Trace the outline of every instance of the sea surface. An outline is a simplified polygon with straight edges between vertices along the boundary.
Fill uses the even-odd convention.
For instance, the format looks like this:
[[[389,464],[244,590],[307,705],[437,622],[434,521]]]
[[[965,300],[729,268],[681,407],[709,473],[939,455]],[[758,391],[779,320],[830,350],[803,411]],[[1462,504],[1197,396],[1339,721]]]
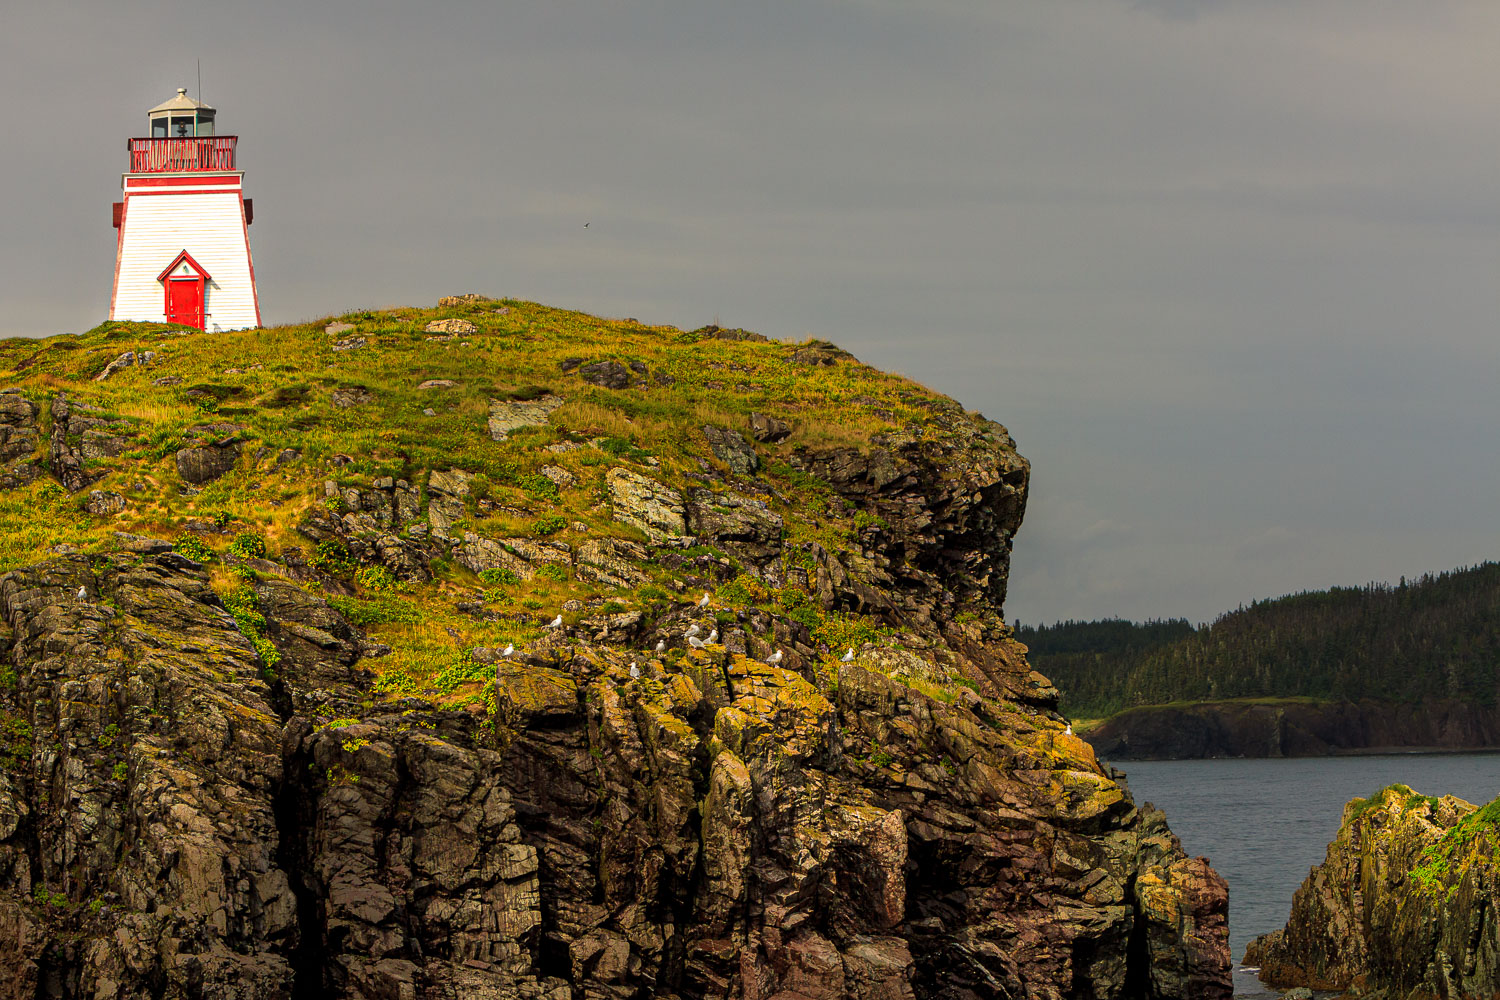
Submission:
[[[1254,936],[1285,926],[1293,894],[1313,867],[1324,860],[1327,845],[1337,831],[1345,802],[1393,783],[1403,783],[1426,795],[1452,794],[1480,805],[1500,794],[1500,753],[1400,753],[1390,754],[1290,759],[1226,759],[1154,762],[1124,761],[1114,765],[1124,771],[1136,804],[1151,802],[1163,810],[1188,855],[1205,855],[1228,883],[1230,895],[1230,934],[1237,998],[1278,996],[1240,968],[1245,947]]]

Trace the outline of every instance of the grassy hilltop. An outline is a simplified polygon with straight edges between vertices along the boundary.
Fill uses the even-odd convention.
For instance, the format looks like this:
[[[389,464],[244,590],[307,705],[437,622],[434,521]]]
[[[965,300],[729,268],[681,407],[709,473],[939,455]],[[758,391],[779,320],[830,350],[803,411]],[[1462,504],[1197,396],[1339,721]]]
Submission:
[[[949,431],[961,407],[909,380],[870,368],[826,343],[787,345],[741,331],[685,330],[600,318],[525,302],[466,296],[439,308],[363,311],[292,326],[216,334],[154,324],[106,323],[82,335],[0,342],[0,385],[14,386],[38,407],[37,469],[48,464],[49,402],[60,394],[91,408],[93,447],[81,441],[86,487],[71,495],[47,475],[0,493],[0,572],[40,561],[64,546],[101,554],[119,548],[116,532],[174,540],[179,552],[212,565],[212,583],[269,660],[276,653],[260,636],[249,582],[271,568],[257,559],[297,547],[339,611],[393,650],[373,665],[379,692],[436,694],[442,701],[479,699],[486,668],[467,659],[468,649],[527,643],[559,611],[571,626],[585,615],[650,609],[705,583],[720,594],[722,606],[760,604],[801,621],[831,650],[880,639],[891,631],[873,616],[825,611],[798,585],[767,588],[712,545],[674,549],[669,560],[648,560],[627,586],[582,579],[562,560],[536,562],[534,572],[497,566],[476,573],[451,557],[433,560],[430,579],[401,579],[384,566],[362,565],[336,537],[314,541],[300,529],[312,517],[348,510],[340,489],[392,478],[422,490],[428,469],[471,473],[453,534],[574,545],[590,537],[647,543],[648,531],[614,518],[604,474],[611,466],[632,468],[669,482],[732,474],[705,437],[704,427],[747,428],[752,411],[787,422],[789,440],[760,445],[759,498],[780,518],[789,553],[858,548],[860,533],[881,530],[880,518],[842,504],[818,478],[787,463],[794,448],[830,447]],[[221,477],[195,485],[184,479],[175,456],[183,448],[231,435],[238,457]],[[539,421],[495,440],[485,428],[498,403],[561,398],[560,405]],[[125,351],[150,360],[95,379]]]

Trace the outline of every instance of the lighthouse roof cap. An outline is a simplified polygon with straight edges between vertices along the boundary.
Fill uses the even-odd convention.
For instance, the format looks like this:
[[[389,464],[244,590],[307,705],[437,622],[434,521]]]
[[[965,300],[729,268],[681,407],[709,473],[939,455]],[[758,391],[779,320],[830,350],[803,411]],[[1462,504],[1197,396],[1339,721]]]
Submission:
[[[193,99],[187,96],[186,88],[178,88],[176,96],[150,109],[147,115],[154,115],[165,112],[186,111],[192,111],[214,113],[216,109],[202,102]]]

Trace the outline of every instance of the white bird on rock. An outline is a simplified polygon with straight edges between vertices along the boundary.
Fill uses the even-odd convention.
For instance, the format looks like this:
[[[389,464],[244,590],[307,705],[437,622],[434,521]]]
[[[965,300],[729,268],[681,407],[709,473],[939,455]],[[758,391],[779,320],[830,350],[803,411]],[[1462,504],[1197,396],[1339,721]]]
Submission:
[[[841,660],[841,662],[852,662],[854,659],[854,652],[851,646]]]
[[[666,649],[666,644],[663,639],[656,644],[655,648],[655,652],[660,653],[664,652]]]
[[[1065,726],[1065,735],[1072,735],[1071,722]]]
[[[719,634],[717,629],[713,629],[705,641],[710,644],[717,642],[719,638]]]
[[[629,670],[630,677],[633,679],[637,679],[642,675],[636,663],[632,660]]]
[[[690,638],[699,634],[701,630],[699,626],[695,623],[690,626],[684,633],[684,638]]]
[[[707,646],[705,642],[693,636],[689,636],[687,640],[690,645],[696,649],[701,649]]]
[[[710,602],[710,595],[706,590],[697,605],[700,608],[706,608]]]
[[[557,628],[563,626],[563,617],[559,614],[556,618],[545,627],[549,628]]]
[[[513,644],[508,644],[506,648],[502,652],[501,656],[506,659],[514,654],[514,648]]]
[[[77,595],[78,599],[83,600],[87,597],[86,587],[81,586],[79,590]]]
[[[781,649],[777,649],[775,653],[765,659],[767,663],[773,665],[779,664],[783,658],[783,652]]]

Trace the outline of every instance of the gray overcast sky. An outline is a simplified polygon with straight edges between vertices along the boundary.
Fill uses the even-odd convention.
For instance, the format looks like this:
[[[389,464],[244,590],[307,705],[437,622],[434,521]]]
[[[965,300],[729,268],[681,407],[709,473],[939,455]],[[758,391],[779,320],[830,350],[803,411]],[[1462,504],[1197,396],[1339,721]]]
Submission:
[[[1184,615],[1200,621],[1257,596],[1438,570],[1497,556],[1500,230],[1500,5],[1484,0],[956,0],[844,2],[355,2],[222,4],[76,1],[8,6],[1,17],[0,336],[86,330],[107,313],[115,239],[109,221],[129,136],[142,134],[146,109],[189,85],[201,55],[204,99],[219,108],[221,132],[240,134],[263,315],[269,324],[474,290],[689,328],[716,320],[786,338],[829,337],[871,363],[908,374],[1007,424],[1034,466],[1032,502],[1015,550],[1011,618]]]

